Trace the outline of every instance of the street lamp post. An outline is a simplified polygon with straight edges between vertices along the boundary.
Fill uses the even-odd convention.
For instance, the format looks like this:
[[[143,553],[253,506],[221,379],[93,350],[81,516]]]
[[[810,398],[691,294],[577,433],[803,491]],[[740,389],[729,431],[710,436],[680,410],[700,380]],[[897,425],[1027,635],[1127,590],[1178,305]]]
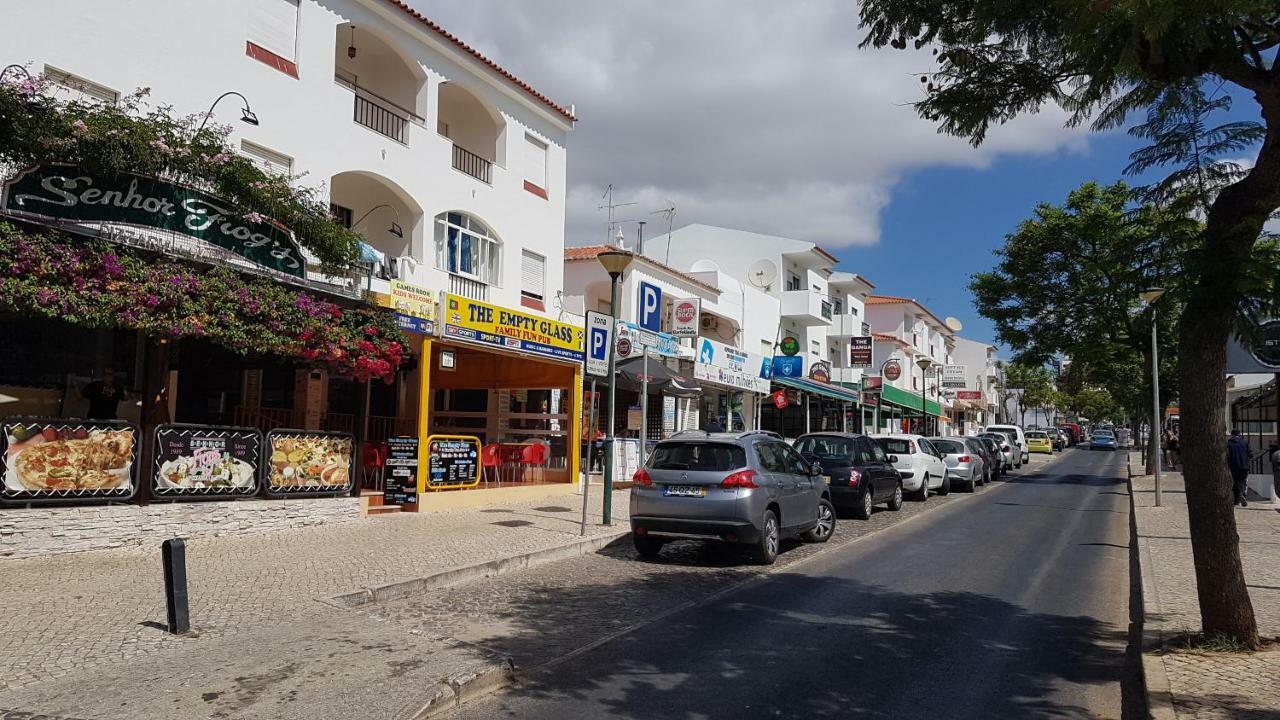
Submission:
[[[927,391],[926,387],[927,383],[926,374],[927,370],[933,365],[933,361],[926,356],[921,356],[916,361],[917,366],[921,369],[921,420],[920,427],[922,435],[927,433],[923,432],[926,422],[926,403]]]
[[[1152,363],[1151,370],[1153,389],[1153,411],[1149,442],[1150,452],[1154,460],[1154,468],[1155,506],[1160,507],[1162,503],[1161,470],[1161,459],[1159,453],[1159,439],[1157,435],[1161,425],[1160,420],[1159,381],[1158,377],[1157,314],[1155,303],[1166,291],[1162,288],[1149,288],[1141,292],[1139,296],[1151,310],[1152,329],[1151,334],[1151,345]]]
[[[615,353],[611,347],[608,352],[607,372],[608,376],[608,399],[607,403],[608,427],[605,442],[603,507],[602,513],[604,526],[611,526],[611,505],[614,476],[614,448],[616,437],[616,415],[615,411],[616,383]],[[610,316],[616,335],[618,295],[619,281],[634,258],[633,253],[621,250],[611,250],[600,253],[597,258],[610,277]]]

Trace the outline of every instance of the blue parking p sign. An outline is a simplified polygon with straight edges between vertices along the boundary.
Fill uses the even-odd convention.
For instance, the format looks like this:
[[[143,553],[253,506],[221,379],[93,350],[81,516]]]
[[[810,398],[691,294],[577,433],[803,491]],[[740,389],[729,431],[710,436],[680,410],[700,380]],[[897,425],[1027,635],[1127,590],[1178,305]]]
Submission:
[[[586,333],[585,373],[592,376],[603,377],[607,376],[609,355],[612,350],[613,322],[610,316],[594,311],[587,312]]]
[[[662,301],[662,293],[659,287],[642,281],[639,285],[639,324],[642,328],[656,332],[661,331]]]

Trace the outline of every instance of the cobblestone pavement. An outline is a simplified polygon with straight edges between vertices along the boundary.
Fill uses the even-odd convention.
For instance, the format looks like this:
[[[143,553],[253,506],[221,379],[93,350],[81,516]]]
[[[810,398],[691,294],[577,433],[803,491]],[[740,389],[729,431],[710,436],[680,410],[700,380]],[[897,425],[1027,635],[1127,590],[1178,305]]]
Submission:
[[[826,544],[787,543],[774,566],[766,568],[748,563],[740,549],[728,545],[679,540],[664,547],[658,560],[640,561],[628,541],[620,541],[599,552],[542,566],[522,573],[490,578],[450,588],[444,588],[370,607],[367,611],[428,636],[446,636],[472,642],[515,659],[517,667],[529,670],[597,643],[638,623],[768,572],[781,571],[820,552],[842,546],[926,512],[965,502],[972,495],[954,492],[945,497],[933,496],[926,503],[907,501],[898,513],[878,507],[869,521],[841,518],[833,538]],[[1025,477],[1051,460],[1035,458],[1031,466],[1018,472]],[[979,489],[978,493],[1000,492],[1001,482]]]
[[[192,627],[206,637],[242,632],[290,618],[309,603],[344,592],[418,577],[452,567],[476,564],[566,544],[579,538],[580,496],[567,495],[490,507],[430,514],[384,515],[349,524],[303,528],[263,536],[190,539],[187,548]],[[0,674],[0,691],[26,686],[104,663],[119,664],[152,652],[178,648],[183,642],[158,629],[166,620],[159,547],[90,552],[19,560],[0,560],[0,606],[5,620],[0,625],[0,654],[6,671]],[[593,492],[593,535],[617,533],[627,528],[628,492],[618,491],[614,498],[614,527],[599,526],[599,492]]]
[[[1146,627],[1169,637],[1200,631],[1200,623],[1182,473],[1163,472],[1162,481],[1163,508],[1154,508],[1154,483],[1150,476],[1134,477],[1133,483],[1139,542],[1143,552],[1144,587],[1148,587]],[[1173,650],[1162,655],[1178,719],[1197,720],[1280,718],[1280,649],[1242,654]],[[1269,502],[1256,502],[1236,510],[1241,555],[1249,591],[1261,634],[1265,637],[1280,637],[1280,512]]]

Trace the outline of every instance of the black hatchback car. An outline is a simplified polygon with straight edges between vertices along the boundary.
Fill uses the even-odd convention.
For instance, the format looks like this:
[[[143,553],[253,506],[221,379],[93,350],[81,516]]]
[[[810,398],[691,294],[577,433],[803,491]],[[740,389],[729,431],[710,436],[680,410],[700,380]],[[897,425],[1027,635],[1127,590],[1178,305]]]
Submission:
[[[795,441],[794,448],[807,462],[818,465],[830,488],[832,503],[838,508],[852,509],[858,519],[869,519],[874,505],[885,502],[890,510],[899,510],[903,503],[902,480],[893,464],[897,458],[884,452],[881,446],[863,434],[829,432],[803,435]]]

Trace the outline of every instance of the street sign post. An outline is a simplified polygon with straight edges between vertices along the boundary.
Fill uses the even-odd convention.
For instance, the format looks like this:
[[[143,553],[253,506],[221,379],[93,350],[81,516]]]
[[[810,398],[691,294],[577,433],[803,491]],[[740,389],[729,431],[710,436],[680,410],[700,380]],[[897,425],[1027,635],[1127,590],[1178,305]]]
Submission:
[[[586,328],[587,333],[586,344],[585,373],[590,376],[597,377],[606,377],[608,373],[609,352],[611,351],[614,328],[610,315],[588,310]]]

